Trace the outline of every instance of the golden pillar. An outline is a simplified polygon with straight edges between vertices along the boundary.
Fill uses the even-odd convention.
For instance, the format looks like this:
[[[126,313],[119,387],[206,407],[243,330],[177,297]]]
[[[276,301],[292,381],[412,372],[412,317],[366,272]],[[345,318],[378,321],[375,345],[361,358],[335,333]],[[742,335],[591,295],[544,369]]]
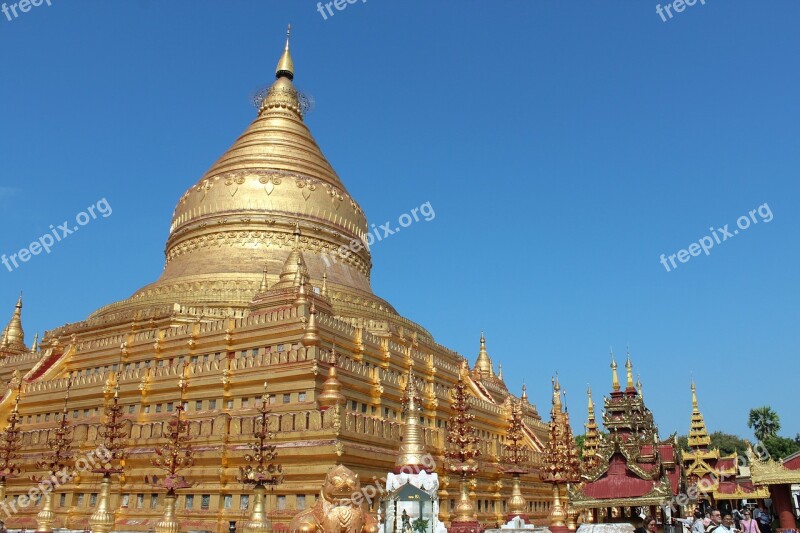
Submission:
[[[455,517],[453,521],[456,522],[477,522],[477,516],[474,505],[469,496],[469,480],[466,475],[462,475],[460,485],[460,494],[459,499],[454,509]]]
[[[115,520],[115,515],[110,509],[110,488],[111,480],[109,475],[104,475],[101,481],[97,510],[90,516],[89,523],[92,533],[108,533],[112,531]]]
[[[53,530],[52,525],[55,519],[55,515],[52,509],[52,492],[45,490],[42,496],[42,508],[36,516],[37,526],[36,533],[52,533]]]
[[[243,529],[243,533],[266,533],[270,530],[266,519],[265,504],[265,494],[266,490],[264,485],[259,484],[254,487],[254,503],[252,512],[249,519],[245,524]]]
[[[510,517],[519,516],[524,518],[527,514],[527,508],[526,510],[527,503],[522,494],[520,484],[520,474],[514,473],[512,480],[512,490],[510,499],[508,501],[508,516]]]
[[[180,526],[175,514],[177,496],[171,489],[167,494],[165,500],[165,508],[164,513],[161,519],[157,524],[155,528],[155,533],[180,533]]]
[[[561,503],[560,492],[558,483],[553,483],[553,502],[550,509],[549,518],[551,529],[552,527],[561,528],[565,527],[566,513],[564,508]]]

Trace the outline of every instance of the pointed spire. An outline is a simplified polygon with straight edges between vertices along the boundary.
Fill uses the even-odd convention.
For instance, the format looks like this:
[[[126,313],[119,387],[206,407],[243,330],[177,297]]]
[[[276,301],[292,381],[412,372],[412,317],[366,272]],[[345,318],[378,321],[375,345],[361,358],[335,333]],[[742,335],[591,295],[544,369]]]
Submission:
[[[330,364],[327,380],[324,382],[322,391],[318,398],[319,405],[323,411],[335,405],[342,405],[346,400],[341,391],[341,384],[338,379],[336,367],[338,361],[338,357],[334,343],[332,347],[329,360]]]
[[[691,383],[692,405],[692,411],[690,425],[690,429],[688,437],[688,445],[691,450],[704,450],[708,448],[711,441],[702,415],[699,408],[694,380],[692,379]]]
[[[321,296],[326,297],[328,296],[328,292],[327,279],[328,279],[327,270],[323,273],[322,285],[321,287],[320,294]]]
[[[613,350],[612,348],[610,352],[611,358],[612,380],[612,391],[617,392],[621,389],[617,371],[617,364],[614,358]]]
[[[319,345],[320,341],[319,332],[316,320],[317,311],[314,303],[312,299],[309,312],[309,317],[304,334],[301,340],[302,344],[307,347]]]
[[[279,60],[276,70],[276,78],[284,77],[293,80],[294,76],[294,67],[290,51],[290,41],[291,25],[288,25],[285,48]]]
[[[486,339],[482,331],[480,341],[480,351],[475,365],[475,369],[479,374],[481,378],[484,378],[494,376],[494,374],[492,362],[486,350]]]
[[[630,358],[630,354],[629,350],[626,350],[627,356],[625,365],[626,369],[626,375],[627,381],[626,386],[626,390],[635,390],[634,381],[633,382],[632,363]]]
[[[261,284],[259,289],[259,293],[263,293],[267,292],[268,288],[267,274],[268,270],[267,265],[265,265],[263,269],[263,272]]]
[[[23,305],[22,298],[22,294],[20,294],[11,319],[5,329],[2,341],[0,348],[7,350],[21,353],[29,351],[24,341],[24,332],[22,327],[21,314]]]
[[[527,390],[525,383],[523,383],[522,388],[522,393],[520,398],[522,402],[528,403],[528,399]]]
[[[503,376],[502,363],[499,363],[498,366],[498,373],[497,375],[498,379],[502,381],[503,380]]]
[[[640,375],[637,375],[636,389],[637,389],[640,398],[643,400],[643,387],[641,382]]]
[[[39,335],[37,331],[34,338],[34,341],[31,347],[31,353],[35,353],[39,351]]]
[[[561,388],[559,380],[557,375],[552,378],[553,394],[552,404],[554,408],[558,408],[558,411],[560,411],[562,406],[561,393]]]
[[[418,470],[424,468],[425,463],[425,451],[420,424],[420,416],[421,408],[419,391],[411,368],[409,368],[406,379],[406,385],[403,398],[404,422],[403,434],[398,457],[395,463],[395,474],[406,470],[405,466]]]
[[[591,388],[587,385],[588,409],[587,421],[585,425],[585,435],[583,453],[584,464],[587,469],[593,468],[597,463],[596,453],[599,446],[599,433],[598,426],[595,415],[594,404],[592,397]]]

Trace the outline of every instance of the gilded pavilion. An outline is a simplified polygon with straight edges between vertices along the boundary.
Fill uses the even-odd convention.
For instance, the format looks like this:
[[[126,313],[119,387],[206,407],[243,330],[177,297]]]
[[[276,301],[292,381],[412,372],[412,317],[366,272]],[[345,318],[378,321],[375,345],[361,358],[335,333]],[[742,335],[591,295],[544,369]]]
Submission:
[[[472,492],[480,520],[488,525],[503,522],[512,482],[503,461],[505,436],[514,398],[495,369],[482,335],[476,364],[470,368],[461,355],[437,343],[427,329],[404,317],[370,289],[371,252],[363,243],[369,230],[365,214],[323,154],[303,120],[303,98],[293,86],[294,70],[288,39],[276,70],[276,79],[261,102],[256,118],[235,142],[177,202],[167,240],[163,275],[128,298],[98,309],[82,321],[55,328],[29,347],[24,340],[22,298],[17,303],[0,343],[0,376],[6,385],[0,404],[0,421],[10,416],[18,392],[21,431],[20,474],[7,478],[7,498],[16,502],[31,486],[30,475],[43,475],[35,461],[51,452],[47,444],[64,413],[72,430],[75,458],[98,446],[104,407],[117,387],[127,436],[122,475],[113,479],[111,502],[118,531],[151,530],[162,513],[165,494],[151,483],[158,475],[150,461],[178,404],[187,410],[195,462],[184,474],[192,486],[178,491],[177,514],[184,530],[228,531],[229,522],[243,520],[250,514],[251,490],[237,480],[266,381],[270,423],[285,477],[267,496],[267,511],[274,531],[284,530],[294,514],[312,505],[327,472],[338,463],[355,471],[364,484],[394,468],[404,423],[401,415],[404,378],[410,371],[420,383],[420,435],[426,450],[441,464],[446,419],[450,416],[450,390],[462,374],[469,383],[481,442],[480,469]],[[530,451],[531,473],[523,475],[521,485],[532,520],[543,521],[549,509],[550,488],[538,478],[548,428],[522,392],[525,443]],[[84,471],[52,495],[55,526],[84,530],[96,505],[101,475]],[[449,522],[459,486],[440,469],[441,520]],[[38,508],[32,505],[4,519],[8,527],[33,529]],[[185,393],[181,398],[176,382],[185,374]],[[615,400],[630,402],[629,392],[615,392]],[[13,386],[12,376],[21,376],[21,387]]]
[[[736,453],[723,456],[718,448],[711,448],[711,440],[702,414],[699,409],[695,383],[691,382],[692,410],[688,443],[689,451],[684,451],[682,457],[684,476],[688,486],[695,486],[700,496],[698,503],[701,507],[718,506],[729,508],[744,499],[752,500],[769,498],[769,488],[754,486],[751,480],[743,479],[746,468],[740,464]]]
[[[644,404],[641,383],[634,384],[632,363],[629,355],[626,362],[626,386],[622,389],[617,372],[617,364],[612,356],[612,390],[609,397],[604,399],[603,425],[608,434],[603,436],[599,431],[594,412],[594,404],[589,391],[589,417],[586,428],[581,482],[570,489],[570,501],[574,509],[583,513],[585,522],[628,520],[638,519],[637,507],[655,517],[660,508],[678,494],[681,487],[681,469],[677,439],[674,435],[661,441],[652,413]]]

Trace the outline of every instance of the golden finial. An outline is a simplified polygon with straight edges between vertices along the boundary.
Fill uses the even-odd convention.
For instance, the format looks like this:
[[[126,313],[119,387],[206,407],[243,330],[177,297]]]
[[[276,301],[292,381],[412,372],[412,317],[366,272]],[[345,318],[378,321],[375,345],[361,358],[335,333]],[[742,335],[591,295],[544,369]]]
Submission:
[[[551,378],[553,393],[552,405],[554,406],[554,410],[557,406],[560,410],[562,404],[561,399],[561,390],[560,383],[558,379],[558,374]]]
[[[268,383],[265,379],[263,386],[264,391],[262,397],[262,401],[265,406],[269,403],[269,397],[267,391]]]
[[[305,332],[301,340],[302,344],[307,347],[319,345],[320,341],[319,332],[316,320],[317,311],[313,299],[310,305],[308,322],[306,326]]]
[[[523,381],[522,388],[522,393],[520,399],[520,400],[524,402],[528,402],[528,400],[527,389],[525,384]]]
[[[345,402],[345,398],[341,393],[341,384],[338,380],[336,368],[338,357],[335,347],[335,340],[329,358],[330,365],[328,373],[328,379],[324,382],[322,391],[318,399],[320,407],[324,410],[330,407],[341,404]]]
[[[483,332],[481,332],[480,345],[480,349],[475,368],[482,377],[494,376],[493,366],[486,349],[486,340]]]
[[[610,354],[611,358],[612,380],[612,389],[616,392],[620,390],[620,385],[617,372],[617,364],[614,358],[613,349],[611,349]]]
[[[425,464],[425,450],[420,428],[419,414],[421,409],[416,381],[413,375],[412,367],[410,367],[407,374],[406,385],[403,398],[403,404],[405,423],[403,430],[403,435],[398,456],[395,463],[395,472],[399,473],[403,467],[409,467],[422,468]]]
[[[263,272],[261,284],[259,291],[260,293],[264,293],[268,291],[268,286],[267,275],[268,269],[266,264],[263,269]]]
[[[589,415],[592,419],[594,416],[594,404],[592,396],[591,388],[588,384],[587,386],[588,408]]]
[[[499,363],[498,366],[498,373],[497,375],[498,379],[502,381],[503,379],[502,363]]]
[[[696,393],[696,387],[692,376],[691,382],[692,404],[693,411],[699,411],[699,406]]]
[[[292,59],[289,48],[290,40],[291,25],[288,25],[285,48],[279,60],[276,70],[276,78],[285,77],[292,81],[294,77],[294,68]]]
[[[328,296],[328,292],[327,279],[328,279],[327,270],[323,273],[322,286],[320,292],[320,296],[326,297]]]
[[[300,231],[299,221],[295,221],[295,224],[293,232],[294,238],[294,245],[296,250],[299,250],[300,245],[301,229]]]
[[[22,294],[21,291],[11,319],[3,332],[3,337],[1,347],[17,351],[28,351],[24,341],[24,332],[22,327],[21,312],[23,305]]]
[[[31,350],[32,353],[36,353],[39,349],[39,336],[38,332],[36,333],[35,334],[34,341],[32,345]]]
[[[634,389],[634,384],[632,370],[632,366],[629,349],[626,349],[626,353],[627,355],[625,367],[626,367],[626,376],[627,380],[626,387],[629,391]]]

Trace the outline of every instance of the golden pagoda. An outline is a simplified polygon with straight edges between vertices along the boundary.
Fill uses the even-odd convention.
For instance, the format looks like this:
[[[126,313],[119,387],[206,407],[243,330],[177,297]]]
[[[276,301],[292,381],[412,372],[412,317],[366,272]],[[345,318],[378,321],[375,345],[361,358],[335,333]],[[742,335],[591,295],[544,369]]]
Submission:
[[[330,468],[341,463],[367,481],[394,468],[403,429],[403,377],[414,367],[420,401],[418,438],[440,465],[446,447],[444,426],[452,412],[449,393],[461,376],[465,357],[437,343],[428,330],[399,314],[389,303],[373,293],[370,284],[372,261],[369,246],[361,246],[370,230],[364,212],[321,151],[303,119],[304,99],[293,84],[295,69],[288,38],[271,85],[259,106],[257,116],[230,148],[178,199],[166,244],[164,269],[160,278],[124,299],[96,310],[84,320],[47,331],[35,350],[24,344],[20,298],[0,343],[0,376],[5,384],[17,370],[24,379],[19,407],[21,452],[18,464],[26,475],[6,480],[8,497],[17,501],[29,488],[22,478],[45,473],[35,466],[59,424],[59,404],[71,382],[69,417],[75,458],[103,443],[104,385],[113,373],[125,439],[124,463],[105,506],[114,512],[114,530],[143,531],[156,528],[164,514],[166,494],[152,483],[165,481],[150,459],[167,441],[169,422],[179,410],[192,443],[194,464],[183,472],[192,485],[176,491],[174,523],[184,530],[227,531],[231,522],[249,522],[255,497],[239,475],[256,429],[261,396],[269,401],[268,427],[283,467],[284,481],[266,494],[264,511],[274,530],[287,527],[294,515],[311,506]],[[493,367],[482,335],[477,364],[463,376],[470,390],[480,453],[478,473],[471,488],[479,521],[491,525],[502,519],[511,488],[502,461],[513,396]],[[53,526],[85,530],[97,506],[104,475],[87,470],[59,487],[52,500]],[[548,432],[535,407],[522,395],[521,419],[534,473],[538,472]],[[535,474],[526,474],[520,485],[533,521],[545,518],[551,491]],[[440,519],[447,524],[453,516],[459,481],[442,475]],[[37,507],[29,506],[4,519],[8,528],[35,528]],[[6,420],[14,407],[15,391],[6,386],[0,401],[0,420]],[[184,374],[193,385],[181,398],[176,385]]]
[[[696,387],[692,379],[691,391],[692,410],[687,444],[689,450],[682,453],[683,472],[687,485],[695,489],[690,493],[696,496],[695,503],[704,510],[724,500],[734,502],[745,499],[751,500],[769,498],[769,488],[754,486],[751,480],[741,478],[737,453],[724,456],[719,449],[711,447],[711,440],[702,414],[699,409]]]

